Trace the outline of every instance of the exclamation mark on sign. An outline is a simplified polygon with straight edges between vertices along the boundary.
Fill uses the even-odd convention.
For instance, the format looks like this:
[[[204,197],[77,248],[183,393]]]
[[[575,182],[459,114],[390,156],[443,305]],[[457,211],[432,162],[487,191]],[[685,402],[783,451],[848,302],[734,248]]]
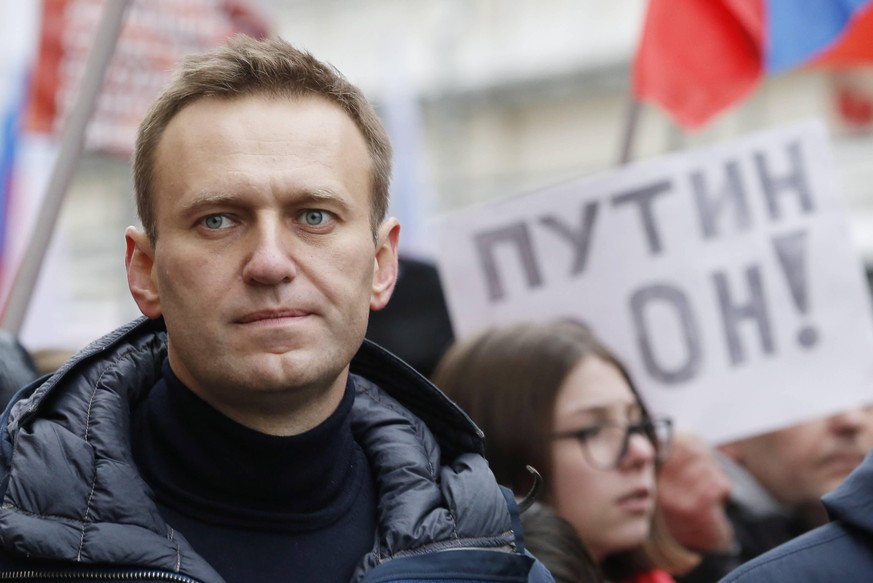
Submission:
[[[802,316],[807,316],[809,312],[809,299],[806,262],[806,232],[800,231],[794,233],[774,238],[773,242],[776,253],[783,271],[795,305]],[[797,341],[803,348],[812,348],[818,342],[819,334],[815,327],[805,323],[797,333]]]

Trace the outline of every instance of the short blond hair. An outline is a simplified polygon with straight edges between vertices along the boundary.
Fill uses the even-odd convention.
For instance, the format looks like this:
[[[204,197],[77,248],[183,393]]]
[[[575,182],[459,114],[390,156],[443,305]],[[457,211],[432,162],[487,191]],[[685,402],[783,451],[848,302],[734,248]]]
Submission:
[[[235,35],[224,45],[209,51],[191,55],[183,59],[168,84],[152,105],[139,127],[133,158],[133,173],[137,210],[141,223],[153,244],[157,238],[156,213],[153,192],[156,151],[165,129],[176,114],[189,104],[206,97],[234,98],[249,95],[264,95],[278,97],[320,96],[341,107],[357,126],[366,141],[371,161],[371,223],[374,234],[387,213],[391,170],[391,148],[389,138],[376,112],[361,91],[332,66],[278,38],[259,40],[243,35]]]

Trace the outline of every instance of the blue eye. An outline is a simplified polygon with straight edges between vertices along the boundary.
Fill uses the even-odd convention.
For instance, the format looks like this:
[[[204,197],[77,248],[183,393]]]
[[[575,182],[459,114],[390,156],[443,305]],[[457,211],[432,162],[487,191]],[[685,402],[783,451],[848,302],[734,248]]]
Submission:
[[[303,213],[302,217],[305,224],[309,226],[318,226],[324,224],[330,217],[326,211],[318,210],[308,210]]]
[[[220,229],[224,227],[228,226],[229,219],[223,215],[209,215],[211,216],[204,217],[201,221],[204,226],[209,229],[214,230]]]

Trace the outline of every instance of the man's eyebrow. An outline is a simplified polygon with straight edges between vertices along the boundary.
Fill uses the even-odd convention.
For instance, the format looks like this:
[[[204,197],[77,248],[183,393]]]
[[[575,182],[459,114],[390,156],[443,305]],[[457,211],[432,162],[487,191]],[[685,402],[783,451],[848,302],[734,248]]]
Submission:
[[[227,193],[220,193],[208,192],[197,195],[193,200],[187,202],[182,205],[182,212],[186,214],[205,208],[213,206],[225,205],[234,203],[236,198]]]
[[[327,188],[317,188],[319,189],[304,190],[296,192],[292,195],[291,199],[295,205],[306,204],[317,204],[330,203],[347,210],[351,206],[346,199],[334,190]],[[217,192],[205,192],[198,195],[192,200],[182,204],[182,212],[186,214],[195,212],[200,209],[216,206],[242,204],[240,197],[229,193]]]
[[[332,189],[326,188],[318,188],[299,192],[295,194],[295,199],[299,202],[304,202],[311,201],[315,203],[332,203],[346,209],[350,207],[348,200]]]

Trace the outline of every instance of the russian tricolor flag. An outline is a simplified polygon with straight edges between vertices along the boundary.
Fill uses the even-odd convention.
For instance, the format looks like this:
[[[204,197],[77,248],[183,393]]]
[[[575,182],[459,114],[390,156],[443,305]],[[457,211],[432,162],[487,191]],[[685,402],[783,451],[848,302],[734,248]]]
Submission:
[[[4,3],[0,9],[0,307],[9,289],[14,271],[22,255],[22,244],[18,241],[24,228],[29,226],[30,197],[24,196],[23,189],[31,180],[23,171],[23,159],[29,158],[29,146],[24,140],[30,85],[30,74],[38,29],[39,3],[23,2]]]
[[[0,112],[0,157],[0,290],[3,286],[3,279],[6,274],[7,252],[7,228],[11,207],[14,182],[16,153],[19,137],[24,101],[24,83],[10,83],[13,88],[21,88],[21,91],[14,91]]]
[[[698,127],[729,106],[751,92],[764,75],[773,74],[804,66],[849,66],[873,62],[873,0],[650,0],[642,37],[634,64],[634,94],[638,100],[654,102],[664,108],[678,124],[689,129]]]

